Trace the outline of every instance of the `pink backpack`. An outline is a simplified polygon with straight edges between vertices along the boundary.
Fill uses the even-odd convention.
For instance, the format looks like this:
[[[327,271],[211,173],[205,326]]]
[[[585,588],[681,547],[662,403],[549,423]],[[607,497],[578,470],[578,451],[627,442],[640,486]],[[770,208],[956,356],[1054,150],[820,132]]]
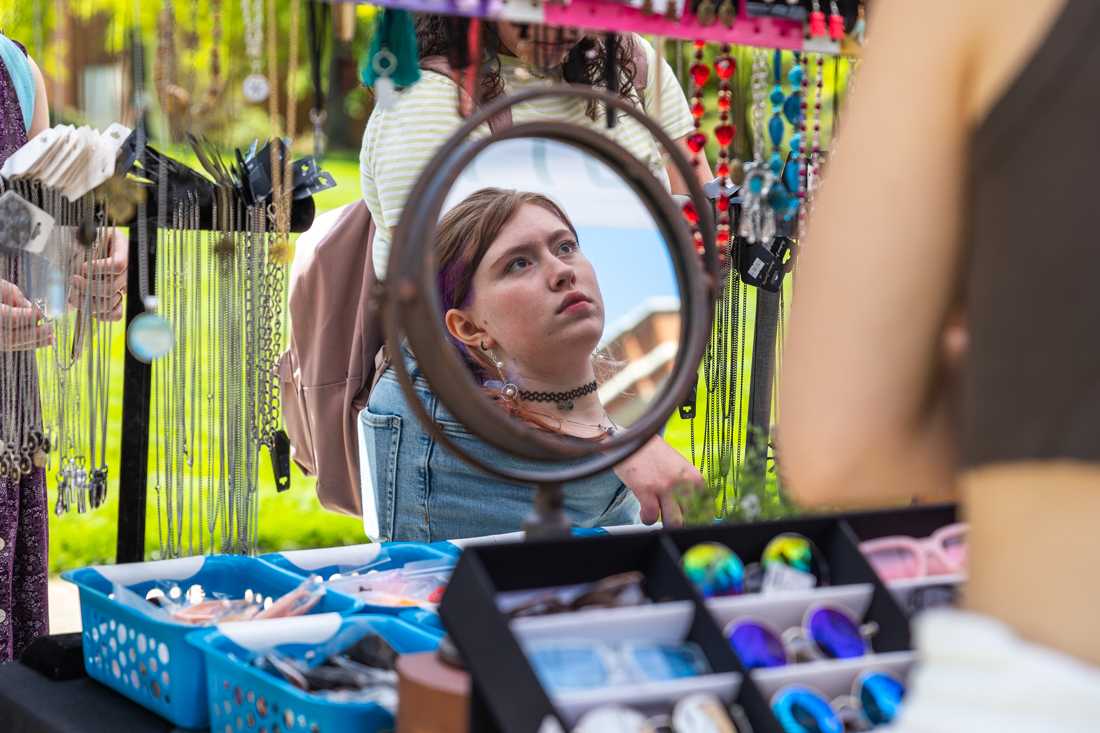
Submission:
[[[316,476],[318,500],[328,509],[358,516],[363,513],[360,487],[358,416],[368,401],[372,387],[384,367],[377,281],[373,266],[372,249],[375,227],[365,201],[360,200],[324,214],[299,238],[289,278],[290,340],[278,363],[283,419],[291,445],[291,456],[305,474]],[[647,79],[647,61],[640,47],[635,47],[636,92],[641,96]],[[421,58],[421,68],[455,78],[444,56]],[[488,120],[492,132],[511,125],[510,109]]]

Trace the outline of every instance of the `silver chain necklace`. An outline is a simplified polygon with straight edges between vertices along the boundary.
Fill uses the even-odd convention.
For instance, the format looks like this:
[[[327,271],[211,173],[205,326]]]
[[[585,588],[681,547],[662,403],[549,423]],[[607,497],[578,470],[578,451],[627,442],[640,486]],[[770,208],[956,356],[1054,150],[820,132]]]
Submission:
[[[263,0],[241,0],[241,4],[246,52],[250,66],[250,73],[245,79],[242,86],[244,97],[250,103],[258,104],[267,100],[270,94],[270,85],[263,69],[264,17]]]

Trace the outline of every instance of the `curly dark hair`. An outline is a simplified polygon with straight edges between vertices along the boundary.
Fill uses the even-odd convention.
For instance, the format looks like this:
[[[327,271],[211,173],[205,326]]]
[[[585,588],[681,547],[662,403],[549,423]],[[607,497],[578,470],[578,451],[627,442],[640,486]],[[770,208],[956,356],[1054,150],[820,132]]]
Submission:
[[[437,55],[446,57],[453,69],[468,67],[468,18],[427,14],[417,14],[415,22],[420,57]],[[560,67],[561,79],[566,82],[606,87],[607,61],[607,46],[603,40],[585,35],[570,51]],[[504,92],[499,55],[503,47],[494,23],[485,22],[482,35],[485,60],[481,75],[481,102],[492,100]],[[618,92],[644,109],[644,101],[635,88],[634,79],[637,71],[634,59],[636,47],[633,34],[620,34],[616,45],[615,64]],[[527,32],[548,35],[559,31],[550,27],[530,25]],[[586,110],[588,117],[595,120],[599,109],[598,102],[589,101]]]

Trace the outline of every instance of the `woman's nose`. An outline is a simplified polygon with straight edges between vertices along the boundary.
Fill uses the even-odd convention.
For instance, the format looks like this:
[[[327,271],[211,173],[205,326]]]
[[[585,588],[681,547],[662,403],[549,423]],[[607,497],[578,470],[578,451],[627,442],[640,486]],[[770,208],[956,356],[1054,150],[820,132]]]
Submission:
[[[551,286],[553,290],[557,290],[571,288],[576,282],[576,273],[574,268],[570,265],[559,260],[554,269],[551,276]]]

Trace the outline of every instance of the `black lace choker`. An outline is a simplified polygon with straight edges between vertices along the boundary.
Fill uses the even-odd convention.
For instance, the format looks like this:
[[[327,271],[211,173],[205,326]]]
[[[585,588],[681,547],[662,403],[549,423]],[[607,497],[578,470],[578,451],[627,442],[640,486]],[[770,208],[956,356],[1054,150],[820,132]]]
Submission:
[[[539,402],[556,403],[558,408],[564,410],[573,410],[575,400],[597,391],[596,379],[582,386],[569,391],[553,392],[519,390],[518,397],[522,400],[532,402]]]

